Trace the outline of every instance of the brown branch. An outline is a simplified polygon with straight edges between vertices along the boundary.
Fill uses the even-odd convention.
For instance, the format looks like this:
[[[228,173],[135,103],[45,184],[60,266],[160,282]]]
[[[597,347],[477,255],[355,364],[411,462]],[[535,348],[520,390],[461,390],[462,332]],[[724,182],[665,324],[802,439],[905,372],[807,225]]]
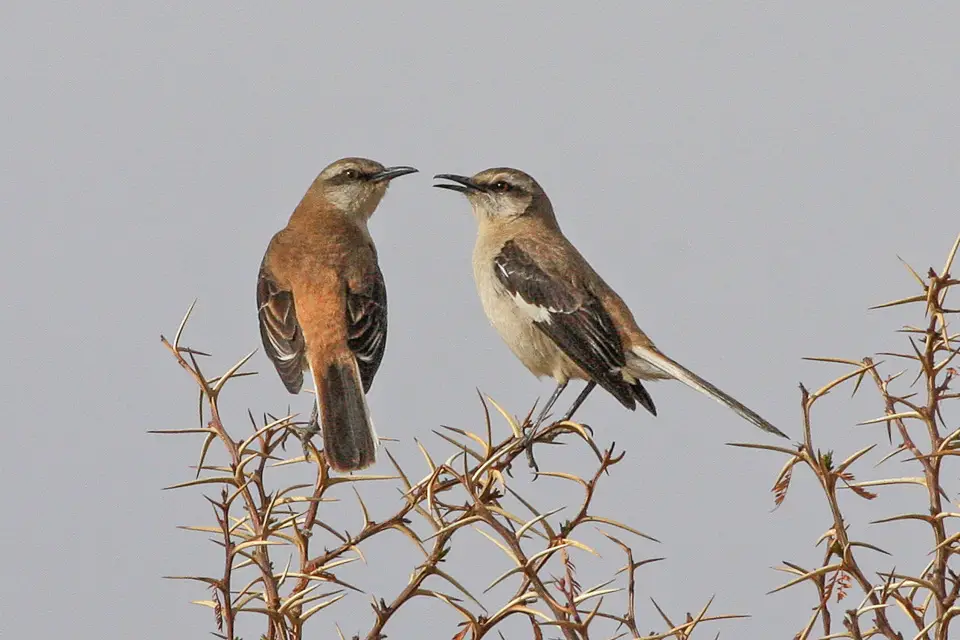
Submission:
[[[361,545],[393,529],[411,538],[425,557],[414,569],[413,576],[388,604],[383,598],[374,602],[375,619],[365,638],[379,639],[395,613],[419,596],[440,600],[460,613],[467,621],[454,636],[459,640],[477,640],[494,631],[508,617],[521,614],[534,624],[534,637],[543,638],[542,626],[555,626],[566,639],[590,640],[592,623],[625,625],[638,637],[635,603],[636,589],[635,570],[650,561],[634,563],[632,550],[617,539],[627,555],[628,614],[619,615],[603,610],[606,584],[591,593],[580,592],[566,545],[590,549],[571,537],[579,527],[591,521],[640,532],[591,512],[600,478],[624,457],[609,449],[601,454],[588,428],[568,421],[543,426],[532,439],[534,444],[574,439],[596,454],[601,464],[588,480],[560,473],[584,486],[584,495],[575,516],[555,529],[547,520],[557,510],[541,513],[506,483],[513,463],[527,451],[520,424],[497,407],[511,428],[510,436],[495,444],[485,401],[486,438],[455,428],[440,436],[461,451],[450,463],[437,466],[423,448],[431,472],[414,484],[393,461],[403,485],[403,503],[385,518],[372,520],[361,498],[364,526],[354,536],[320,518],[319,504],[335,485],[355,481],[352,476],[332,476],[323,456],[309,444],[304,459],[281,460],[277,453],[293,427],[289,417],[257,426],[251,416],[254,432],[245,439],[234,440],[220,417],[219,395],[229,379],[249,374],[237,372],[246,359],[219,378],[207,380],[196,361],[199,352],[179,347],[182,324],[173,343],[162,339],[180,366],[190,374],[201,391],[201,423],[207,406],[210,415],[204,427],[170,433],[202,433],[205,437],[196,479],[174,486],[193,486],[214,483],[232,486],[232,493],[224,492],[216,510],[217,532],[222,539],[224,567],[220,578],[198,578],[215,589],[213,600],[199,603],[214,608],[219,637],[234,638],[236,617],[240,612],[265,616],[265,637],[271,640],[303,640],[305,621],[348,594],[343,588],[317,595],[313,591],[325,581],[349,589],[357,589],[336,577],[336,566],[355,560]],[[454,543],[459,544],[458,532],[482,523],[517,561],[521,578],[519,590],[492,615],[473,611],[469,603],[424,586],[431,575],[444,580],[483,609],[454,576],[438,567]],[[313,483],[273,489],[266,483],[271,463],[317,465]],[[297,566],[275,571],[267,545],[290,545],[298,550]],[[706,616],[702,614],[652,637],[683,639],[701,622],[728,619],[732,616]],[[419,516],[434,529],[432,550],[428,553],[410,520]],[[210,443],[219,442],[230,461],[226,467],[203,464]],[[311,553],[312,539],[325,531],[338,540],[336,545],[320,554]],[[548,564],[556,556],[564,560],[565,578],[551,581],[545,572]],[[532,520],[511,513],[504,499],[508,494],[534,513]],[[249,566],[255,575],[239,592],[231,586]],[[527,553],[520,542],[543,538],[543,547]],[[236,497],[243,510],[243,518],[232,517],[230,508]],[[291,492],[310,485],[309,495],[296,497]],[[549,613],[530,608],[535,600],[544,604]],[[554,583],[561,589],[562,600],[551,594]],[[469,496],[465,504],[459,499],[461,489]],[[213,531],[211,527],[187,527],[194,530]]]
[[[864,607],[847,611],[844,620],[847,637],[862,638],[880,635],[892,640],[902,638],[887,615],[886,606],[896,602],[917,629],[909,634],[918,638],[947,640],[960,591],[960,581],[950,567],[950,560],[958,551],[957,536],[949,537],[945,520],[952,515],[944,511],[946,492],[942,484],[942,468],[945,458],[956,454],[951,440],[960,429],[945,437],[937,420],[945,427],[943,404],[960,396],[948,390],[955,373],[949,366],[957,353],[946,325],[947,310],[943,306],[948,288],[958,283],[947,274],[960,244],[959,236],[941,276],[931,269],[925,281],[910,268],[922,288],[922,294],[908,296],[875,308],[924,303],[926,321],[923,328],[905,327],[913,354],[886,353],[915,362],[919,370],[915,383],[923,379],[924,399],[911,399],[915,394],[899,396],[890,391],[890,385],[902,372],[884,380],[872,358],[863,358],[860,362],[838,358],[812,358],[859,367],[811,394],[801,384],[801,407],[804,438],[796,453],[762,445],[740,445],[792,454],[774,484],[775,502],[780,505],[788,489],[793,465],[801,461],[815,474],[831,515],[832,527],[826,535],[828,547],[819,570],[807,571],[794,564],[785,563],[799,576],[777,590],[810,580],[818,589],[819,603],[810,622],[797,638],[806,638],[819,616],[824,627],[824,635],[832,637],[828,603],[836,589],[839,600],[847,585],[845,576],[850,576],[864,594]],[[848,526],[838,499],[838,481],[861,498],[872,499],[876,496],[864,487],[921,482],[927,489],[926,513],[910,513],[876,521],[922,520],[931,528],[934,545],[932,562],[918,576],[896,573],[879,574],[882,582],[876,583],[868,577],[853,549],[857,546],[883,551],[867,543],[850,540]],[[855,394],[864,376],[869,373],[884,404],[884,418],[871,419],[862,424],[886,423],[889,438],[892,424],[901,440],[882,462],[906,450],[911,456],[909,462],[921,465],[922,481],[913,478],[880,480],[857,484],[849,468],[873,447],[867,447],[838,464],[830,451],[822,453],[815,446],[811,414],[814,403],[840,384],[856,377]],[[926,426],[927,441],[921,442],[908,429],[907,419],[917,419]],[[869,612],[874,618],[877,627],[863,632],[860,627],[860,616]],[[917,603],[917,595],[926,596]],[[937,377],[945,371],[942,381]]]

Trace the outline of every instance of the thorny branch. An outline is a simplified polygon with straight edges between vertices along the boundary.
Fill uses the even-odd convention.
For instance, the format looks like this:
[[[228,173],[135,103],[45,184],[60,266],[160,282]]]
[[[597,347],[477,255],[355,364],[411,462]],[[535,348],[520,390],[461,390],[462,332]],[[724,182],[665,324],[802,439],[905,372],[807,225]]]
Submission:
[[[811,393],[801,384],[801,409],[804,437],[796,449],[743,443],[736,446],[775,451],[789,456],[774,484],[775,503],[778,507],[786,496],[796,465],[808,468],[817,479],[830,512],[830,525],[819,541],[827,544],[820,566],[811,570],[786,561],[781,569],[795,577],[774,592],[808,582],[816,587],[819,600],[807,625],[796,635],[796,640],[808,639],[819,619],[825,638],[869,638],[947,640],[952,619],[960,612],[957,601],[960,590],[960,577],[951,564],[960,552],[960,533],[949,533],[947,522],[960,516],[952,510],[944,481],[955,476],[942,473],[946,458],[960,455],[960,427],[948,427],[945,404],[960,397],[950,386],[958,374],[953,361],[960,351],[959,334],[950,335],[947,317],[960,311],[946,307],[948,290],[960,283],[949,274],[960,245],[958,236],[940,273],[931,268],[924,279],[906,264],[920,289],[919,293],[879,305],[875,309],[922,303],[925,321],[921,327],[904,326],[911,350],[906,353],[887,352],[879,354],[909,361],[916,370],[916,379],[902,392],[891,387],[906,371],[884,376],[874,359],[808,358],[853,367],[850,371]],[[859,423],[863,425],[885,425],[893,450],[881,458],[876,466],[905,455],[904,462],[918,466],[919,475],[857,482],[850,469],[878,445],[867,446],[837,463],[832,450],[823,452],[815,445],[812,412],[817,401],[839,386],[855,380],[854,395],[868,375],[878,391],[884,412],[883,416]],[[864,551],[892,554],[868,542],[852,539],[837,492],[846,488],[860,498],[872,501],[876,496],[870,489],[896,485],[923,485],[928,500],[919,511],[880,519],[873,524],[912,521],[926,524],[930,532],[928,551],[933,559],[919,571],[907,574],[894,569],[871,576],[862,559]],[[853,578],[863,597],[858,607],[844,611],[842,631],[834,631],[829,604],[834,595],[838,602],[847,596]],[[889,612],[899,608],[911,630],[898,630]],[[924,427],[923,436],[909,427],[918,423]],[[910,391],[922,380],[922,392]],[[873,627],[865,628],[864,619],[872,619]]]
[[[525,499],[509,478],[512,463],[524,453],[524,432],[530,420],[518,421],[491,400],[484,400],[485,435],[447,427],[435,433],[456,451],[440,465],[420,443],[429,472],[415,483],[387,451],[397,475],[332,475],[322,453],[310,445],[304,456],[284,459],[279,450],[295,426],[292,416],[262,419],[244,439],[237,439],[221,419],[219,398],[228,381],[250,374],[239,372],[252,353],[217,378],[207,379],[197,361],[206,354],[180,345],[192,304],[172,341],[161,340],[200,388],[200,427],[162,432],[204,435],[196,478],[170,488],[219,484],[219,499],[211,501],[217,526],[183,527],[214,535],[226,560],[220,576],[178,576],[208,585],[212,599],[194,601],[213,610],[217,637],[234,640],[240,613],[263,617],[266,639],[301,640],[307,620],[359,589],[337,577],[339,567],[363,558],[361,546],[392,530],[406,536],[417,549],[410,579],[390,601],[373,597],[374,622],[364,638],[380,640],[397,612],[416,598],[436,599],[455,610],[464,620],[452,636],[456,640],[478,640],[497,630],[506,619],[518,616],[532,625],[532,638],[543,638],[545,631],[584,640],[598,633],[611,637],[686,640],[701,623],[739,617],[730,615],[706,616],[709,604],[677,625],[653,602],[667,629],[642,637],[636,611],[637,569],[662,558],[635,561],[632,547],[603,529],[599,531],[623,551],[627,564],[605,583],[583,590],[577,578],[573,552],[597,553],[579,535],[586,525],[603,526],[653,540],[633,527],[592,513],[592,503],[601,482],[624,457],[612,447],[601,452],[588,428],[571,421],[544,425],[533,436],[534,445],[562,440],[580,443],[597,457],[597,469],[588,479],[563,471],[544,471],[538,475],[577,483],[584,495],[572,519],[551,523],[559,508],[542,512]],[[946,307],[948,290],[960,283],[949,274],[960,244],[957,238],[940,273],[930,269],[925,279],[908,267],[921,291],[877,308],[922,303],[925,320],[920,327],[906,326],[910,352],[880,354],[912,362],[918,377],[901,391],[905,371],[885,376],[874,359],[811,358],[852,367],[850,371],[812,392],[801,385],[802,440],[794,449],[753,443],[735,445],[778,452],[788,457],[773,486],[777,506],[786,498],[796,466],[809,469],[817,481],[830,513],[820,565],[810,570],[790,561],[781,568],[793,578],[773,592],[810,582],[818,594],[811,618],[795,638],[808,640],[819,622],[823,638],[948,640],[951,621],[960,613],[960,578],[953,564],[960,549],[960,534],[948,526],[960,513],[952,512],[943,469],[949,458],[960,456],[960,425],[948,426],[947,405],[960,397],[951,387],[957,375],[958,334],[949,334],[948,317],[960,311]],[[918,476],[858,481],[850,470],[878,445],[866,446],[838,463],[832,451],[821,451],[814,442],[813,406],[829,392],[853,380],[855,394],[865,379],[871,380],[882,402],[883,415],[860,424],[885,426],[893,449],[876,464],[899,458],[918,467]],[[926,504],[915,512],[878,519],[875,524],[914,520],[928,527],[930,562],[917,572],[903,572],[891,558],[889,571],[871,574],[863,557],[866,552],[890,553],[852,534],[839,497],[842,490],[872,501],[876,490],[895,485],[920,485],[926,488]],[[442,566],[453,547],[471,544],[461,534],[468,529],[481,533],[506,555],[512,566],[485,590],[516,580],[514,591],[495,609],[486,607]],[[376,522],[357,492],[364,526],[353,535],[324,518],[320,506],[343,486],[365,481],[400,482],[402,499],[395,512]],[[287,486],[268,482],[274,468],[307,464],[316,471],[312,484]],[[847,598],[854,587],[860,591],[861,603],[834,616],[829,605]],[[296,564],[277,571],[270,551],[295,550]],[[509,436],[495,443],[491,404],[509,426]],[[205,465],[206,455],[216,441],[227,455],[227,466]],[[312,542],[322,536],[335,543],[321,553],[312,550]],[[626,612],[610,610],[619,592]],[[518,504],[530,515],[514,513]],[[899,609],[902,619],[889,615]]]
[[[292,417],[253,419],[253,432],[239,439],[220,419],[219,399],[227,382],[250,373],[239,372],[251,353],[218,378],[206,379],[197,359],[208,354],[180,346],[184,329],[193,308],[192,304],[172,341],[161,341],[200,388],[200,427],[160,432],[203,435],[197,477],[169,488],[220,485],[219,500],[212,500],[217,526],[195,526],[183,528],[215,535],[226,559],[221,576],[177,576],[205,583],[213,592],[212,599],[194,601],[213,610],[218,638],[237,639],[236,622],[240,613],[263,617],[268,640],[301,640],[307,620],[360,589],[338,577],[339,567],[364,558],[360,547],[391,530],[402,534],[416,546],[411,577],[392,599],[372,598],[374,619],[365,639],[380,640],[397,612],[416,598],[436,599],[456,611],[464,621],[450,636],[458,640],[477,640],[497,632],[507,619],[517,617],[532,625],[533,638],[559,633],[568,640],[586,640],[594,636],[685,640],[702,624],[741,616],[707,614],[710,603],[678,625],[659,611],[668,629],[644,637],[639,633],[635,601],[638,569],[661,558],[635,561],[632,548],[603,529],[597,529],[624,552],[628,564],[608,581],[584,591],[578,582],[572,552],[598,555],[579,535],[597,527],[616,529],[655,542],[653,538],[625,524],[592,512],[592,503],[602,482],[625,455],[597,447],[588,428],[571,421],[543,425],[532,435],[534,445],[568,440],[583,445],[597,458],[597,469],[588,479],[562,471],[543,471],[540,476],[577,483],[584,495],[574,516],[563,522],[550,521],[561,508],[541,511],[523,497],[509,473],[513,462],[525,453],[525,429],[532,429],[528,418],[520,423],[494,402],[481,396],[485,418],[485,435],[448,427],[434,433],[456,449],[452,455],[439,465],[419,442],[429,472],[415,483],[387,451],[397,475],[332,475],[322,452],[309,443],[303,456],[284,459],[280,448],[296,427]],[[508,557],[512,568],[493,580],[485,591],[516,581],[512,594],[488,609],[443,564],[452,549],[476,543],[461,533],[469,528],[487,538]],[[353,535],[323,516],[323,504],[344,485],[354,486],[363,481],[399,482],[402,498],[395,512],[376,522],[358,492],[357,496],[364,526]],[[273,468],[307,464],[316,471],[313,483],[288,486],[269,481]],[[230,461],[225,467],[204,464],[212,443],[219,442]],[[509,436],[496,442],[489,406],[493,406],[509,427]],[[274,562],[276,552],[296,552],[288,565],[278,572]],[[320,537],[335,543],[320,553],[312,548]],[[609,609],[619,593],[626,614]],[[626,593],[614,582],[625,580]],[[519,506],[529,515],[515,513]]]

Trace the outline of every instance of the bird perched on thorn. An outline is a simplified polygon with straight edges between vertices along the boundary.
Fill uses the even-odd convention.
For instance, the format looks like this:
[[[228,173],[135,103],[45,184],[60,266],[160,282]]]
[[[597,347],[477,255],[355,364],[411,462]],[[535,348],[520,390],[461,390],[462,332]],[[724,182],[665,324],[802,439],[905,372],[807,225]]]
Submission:
[[[408,166],[385,167],[376,161],[360,158],[344,158],[329,165],[317,176],[290,217],[286,226],[272,237],[262,261],[257,282],[257,303],[262,344],[288,391],[295,395],[302,389],[304,369],[310,372],[317,394],[307,438],[322,425],[324,454],[332,469],[343,472],[366,468],[375,462],[378,442],[365,397],[381,362],[386,344],[387,326],[386,290],[367,223],[385,194],[391,179],[418,171]]]
[[[762,430],[784,437],[782,432],[751,409],[662,353],[639,327],[624,301],[608,286],[561,231],[546,193],[529,174],[510,168],[490,168],[471,177],[440,173],[434,178],[448,181],[433,186],[460,192],[468,198],[478,222],[478,234],[473,254],[474,277],[485,314],[515,355],[537,377],[551,376],[558,385],[533,425],[542,422],[572,378],[588,382],[562,420],[569,420],[597,384],[632,411],[638,404],[656,416],[656,407],[642,381],[674,378],[720,402]]]

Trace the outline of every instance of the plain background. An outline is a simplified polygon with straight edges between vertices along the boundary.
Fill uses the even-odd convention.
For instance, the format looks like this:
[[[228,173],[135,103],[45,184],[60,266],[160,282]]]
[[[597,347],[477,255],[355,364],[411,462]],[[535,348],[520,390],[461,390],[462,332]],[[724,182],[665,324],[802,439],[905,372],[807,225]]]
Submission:
[[[253,287],[263,250],[322,166],[346,154],[420,167],[422,173],[397,180],[372,222],[390,297],[390,344],[369,400],[381,434],[400,439],[389,447],[415,476],[426,472],[414,436],[443,458],[451,450],[430,432],[441,423],[479,430],[483,421],[476,386],[517,414],[551,390],[514,360],[482,316],[468,265],[475,225],[463,198],[429,187],[434,172],[473,173],[489,166],[512,165],[534,174],[550,194],[565,231],[623,298],[660,347],[798,437],[798,380],[818,387],[841,370],[800,360],[813,354],[853,357],[909,348],[894,330],[920,313],[867,311],[867,306],[915,292],[897,254],[919,269],[940,265],[958,230],[958,18],[956,5],[882,3],[718,4],[694,9],[643,2],[562,8],[559,3],[292,3],[281,6],[214,2],[176,4],[5,2],[0,10],[0,196],[3,287],[3,513],[0,517],[0,637],[202,638],[214,627],[210,611],[187,602],[209,597],[201,585],[161,580],[162,575],[219,571],[220,549],[175,525],[211,522],[201,491],[161,492],[161,487],[191,478],[198,440],[146,435],[148,429],[195,427],[195,389],[157,340],[172,333],[191,300],[200,298],[185,342],[215,355],[204,364],[213,376],[259,345]],[[652,386],[661,417],[629,412],[598,391],[579,416],[628,452],[596,506],[664,541],[635,544],[638,556],[669,558],[640,574],[641,629],[661,628],[646,598],[651,595],[677,619],[717,594],[712,612],[751,613],[752,619],[720,624],[703,635],[742,638],[791,637],[810,614],[812,588],[765,596],[786,577],[770,569],[786,559],[813,566],[822,556],[814,543],[830,521],[809,474],[799,474],[785,505],[774,513],[770,487],[782,458],[723,446],[728,440],[773,442],[728,411],[677,383]],[[892,560],[865,555],[872,569],[922,567],[927,536],[916,524],[870,527],[868,520],[923,506],[923,489],[890,489],[869,506],[845,494],[854,536],[915,549]],[[820,445],[847,454],[878,439],[880,428],[852,426],[883,411],[869,392],[851,402],[847,390],[826,400],[817,417]],[[260,351],[250,365],[263,375],[236,381],[224,401],[230,424],[245,433],[244,411],[308,411],[310,396],[289,397]],[[375,596],[392,598],[418,559],[408,543],[396,536],[366,549],[374,570],[353,565],[343,574]],[[439,602],[421,602],[387,629],[390,637],[452,637],[458,619]],[[477,534],[467,533],[454,572],[481,588],[507,568],[505,557]],[[331,637],[337,620],[348,635],[369,628],[368,596],[351,595],[313,623],[315,637]],[[530,481],[522,467],[515,480],[544,510],[575,502],[580,493],[558,480]],[[363,487],[375,519],[398,505],[395,492]],[[543,454],[553,469],[579,468],[580,449]],[[360,526],[351,491],[344,491],[344,529]],[[884,445],[858,470],[865,478],[904,473],[872,468]],[[621,566],[615,547],[597,541],[607,567]],[[491,607],[513,591],[501,586],[483,599]],[[582,553],[574,558],[586,573],[595,562]],[[528,637],[526,627],[513,626],[507,637]]]

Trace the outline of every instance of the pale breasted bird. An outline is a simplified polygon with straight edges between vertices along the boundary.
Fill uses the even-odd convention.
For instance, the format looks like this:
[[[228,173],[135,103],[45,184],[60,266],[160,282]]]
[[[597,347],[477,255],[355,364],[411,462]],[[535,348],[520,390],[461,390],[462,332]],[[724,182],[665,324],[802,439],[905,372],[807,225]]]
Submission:
[[[473,255],[473,270],[478,291],[486,316],[518,359],[537,377],[551,376],[558,385],[541,412],[536,424],[543,420],[571,379],[587,380],[587,384],[563,419],[568,421],[596,385],[600,385],[631,411],[639,404],[656,416],[655,404],[641,381],[674,378],[720,402],[762,430],[784,437],[781,431],[748,407],[662,353],[639,327],[624,301],[608,286],[561,231],[549,199],[537,181],[523,171],[507,168],[490,168],[471,177],[443,173],[434,177],[451,181],[433,185],[463,193],[472,206],[479,227]]]
[[[343,158],[322,169],[290,217],[286,226],[272,237],[262,261],[257,284],[257,303],[262,344],[288,391],[294,395],[301,390],[304,370],[309,371],[317,394],[311,424],[315,432],[318,420],[322,425],[324,454],[331,467],[339,471],[360,470],[375,463],[378,441],[365,397],[383,358],[387,334],[387,300],[384,280],[378,264],[377,252],[367,224],[394,178],[418,171],[408,166],[385,167],[376,161],[360,158]]]

